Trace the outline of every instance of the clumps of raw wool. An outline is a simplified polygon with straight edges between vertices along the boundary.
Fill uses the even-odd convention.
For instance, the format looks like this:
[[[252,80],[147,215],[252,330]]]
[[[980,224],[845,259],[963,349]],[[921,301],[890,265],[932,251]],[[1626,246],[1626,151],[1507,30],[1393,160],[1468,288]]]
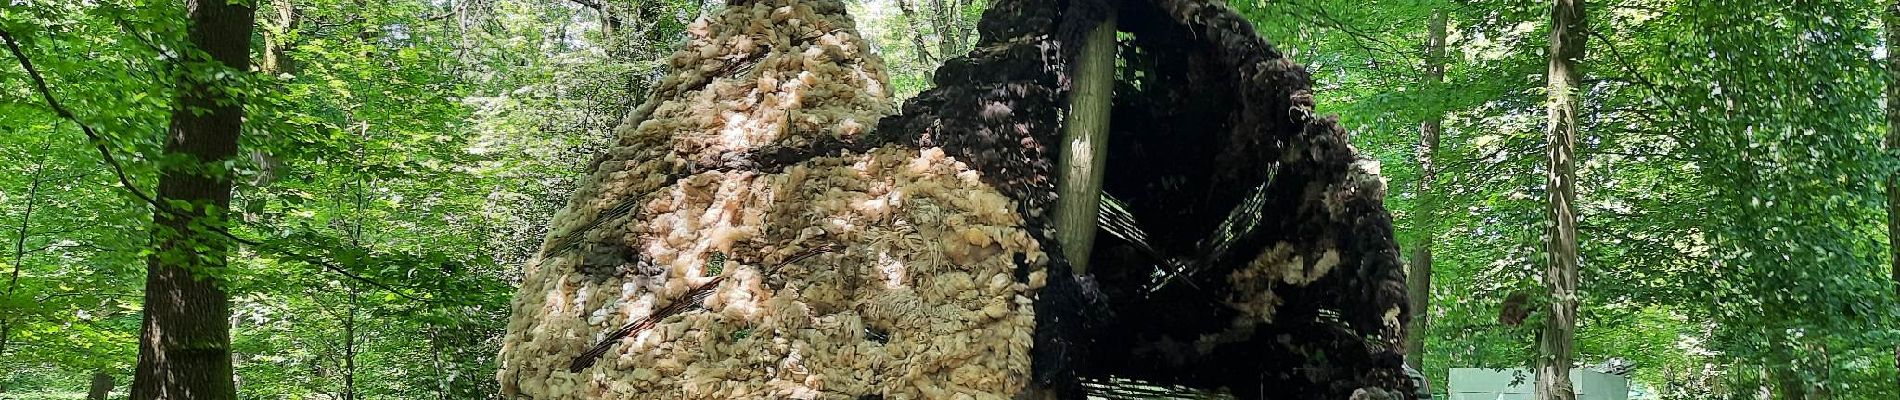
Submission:
[[[1246,265],[1230,273],[1225,280],[1233,287],[1227,306],[1239,312],[1229,327],[1217,333],[1203,335],[1196,340],[1196,349],[1206,355],[1218,346],[1243,341],[1252,336],[1258,326],[1273,323],[1278,310],[1285,300],[1275,289],[1279,288],[1307,286],[1324,277],[1340,264],[1340,252],[1335,249],[1321,249],[1316,257],[1308,258],[1293,245],[1286,242],[1278,242],[1261,253]]]
[[[632,248],[664,272],[652,275],[630,274],[591,283],[572,268],[578,255],[549,259],[525,280],[501,357],[503,389],[541,399],[661,399],[688,398],[856,399],[869,394],[888,399],[999,399],[998,394],[1020,393],[1028,383],[1036,290],[1047,280],[1046,258],[1010,200],[982,183],[976,172],[935,148],[920,150],[885,148],[866,153],[812,159],[769,174],[746,171],[711,171],[692,175],[648,197],[630,219],[624,235],[607,241]],[[618,342],[596,365],[575,374],[566,370],[572,359],[606,333],[657,310],[715,274],[727,277],[701,311],[685,313]],[[1027,267],[1025,279],[1016,278],[1019,265]]]
[[[1275,293],[1274,288],[1282,286],[1306,286],[1324,277],[1340,264],[1340,253],[1334,249],[1324,249],[1315,257],[1310,258],[1301,254],[1293,245],[1286,242],[1278,242],[1243,267],[1232,272],[1226,279],[1235,289],[1236,298],[1230,299],[1229,305],[1242,313],[1242,319],[1263,323],[1272,323],[1275,310],[1283,301]]]
[[[835,0],[768,0],[734,7],[688,26],[691,41],[668,62],[675,74],[662,84],[663,92],[680,94],[675,99],[658,105],[645,120],[631,121],[623,135],[667,140],[672,151],[688,162],[711,166],[732,160],[727,158],[771,148],[805,148],[830,140],[850,140],[865,134],[881,117],[894,111],[883,83],[887,80],[882,62],[872,55],[867,42],[855,34],[854,23],[845,15],[842,3]]]
[[[823,152],[866,136],[879,118],[895,111],[884,84],[888,80],[883,63],[871,51],[838,0],[765,0],[733,6],[694,22],[686,29],[690,40],[669,60],[670,72],[616,130],[617,142],[595,161],[591,173],[553,228],[556,236],[589,234],[593,217],[653,191],[679,177],[703,171],[753,168],[766,161],[788,163],[793,160],[760,160],[778,154],[806,155]]]
[[[1348,168],[1345,179],[1330,185],[1321,201],[1330,217],[1341,218],[1351,211],[1347,204],[1356,199],[1366,198],[1383,199],[1387,189],[1386,179],[1380,174],[1380,164],[1377,160],[1363,156],[1356,156]]]
[[[980,173],[934,149],[880,149],[857,153],[873,141],[861,140],[879,117],[893,111],[884,88],[885,73],[836,0],[763,0],[733,5],[688,27],[691,40],[671,61],[672,72],[617,130],[618,141],[590,166],[590,175],[555,222],[543,253],[527,267],[499,359],[503,392],[541,399],[789,398],[987,398],[1024,391],[1029,375],[1035,291],[1048,281],[1045,256],[1010,199],[981,183]],[[699,310],[676,315],[618,341],[592,366],[570,373],[574,359],[614,330],[647,317],[715,276],[724,278]]]

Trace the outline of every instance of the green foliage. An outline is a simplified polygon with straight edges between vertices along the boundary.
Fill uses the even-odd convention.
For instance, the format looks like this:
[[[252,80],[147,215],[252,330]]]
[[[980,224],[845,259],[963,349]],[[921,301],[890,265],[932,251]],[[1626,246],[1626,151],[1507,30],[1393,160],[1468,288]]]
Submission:
[[[104,0],[96,2],[31,1],[0,8],[0,28],[19,40],[60,101],[100,135],[136,189],[151,194],[158,165],[191,161],[158,158],[178,76],[238,73],[240,79],[219,87],[244,100],[248,113],[240,161],[222,165],[173,164],[233,175],[239,182],[229,214],[230,233],[246,243],[234,249],[230,269],[220,276],[233,296],[235,349],[242,398],[336,397],[477,399],[497,396],[493,361],[519,272],[537,249],[547,220],[566,198],[585,163],[659,73],[685,28],[703,8],[697,1],[605,1],[622,18],[612,34],[603,31],[599,12],[576,3],[518,0],[480,2],[292,0],[258,1],[259,33],[252,50],[260,69],[250,74],[206,69],[183,43],[183,6],[175,2]],[[135,349],[151,207],[130,196],[73,122],[60,119],[33,89],[24,71],[9,56],[0,69],[0,216],[6,231],[5,273],[14,270],[13,240],[24,235],[19,288],[0,301],[10,331],[0,361],[0,385],[8,395],[69,397],[95,369],[129,380]],[[36,207],[24,233],[17,229],[28,206]],[[295,19],[286,19],[277,6],[291,5]],[[25,189],[42,181],[36,196]]]
[[[726,257],[723,252],[714,251],[708,259],[703,269],[705,277],[713,277],[721,275],[725,265]]]
[[[984,0],[848,0],[848,9],[857,24],[858,33],[869,39],[884,62],[890,91],[896,100],[907,99],[934,86],[934,71],[946,58],[962,55],[972,49],[977,39],[976,24],[988,3]]]
[[[144,259],[149,213],[116,185],[116,179],[102,168],[96,154],[74,124],[59,118],[27,83],[28,79],[9,54],[0,76],[0,122],[0,186],[0,235],[5,245],[0,254],[0,280],[5,296],[0,302],[0,324],[9,335],[0,338],[0,387],[34,388],[36,382],[82,389],[91,370],[128,371],[136,358]],[[180,30],[144,29],[158,21],[182,19],[182,10],[110,2],[88,7],[70,2],[33,2],[0,8],[0,28],[19,40],[68,108],[81,109],[76,118],[110,132],[108,147],[127,156],[144,157],[156,153],[158,133],[163,131],[169,109],[168,84],[156,80],[170,68],[150,43],[175,42]],[[136,176],[149,174],[150,164],[129,171]],[[144,96],[124,96],[125,91],[156,94]],[[150,136],[137,143],[122,139]]]
[[[516,283],[590,159],[659,76],[690,23],[718,2],[606,0],[600,1],[260,0],[254,51],[263,67],[249,74],[208,68],[184,42],[184,7],[174,0],[27,0],[0,7],[0,29],[18,40],[60,101],[103,139],[96,144],[49,107],[16,62],[0,63],[0,236],[0,325],[7,328],[0,354],[0,398],[74,397],[94,370],[128,381],[136,350],[152,209],[124,188],[93,145],[104,146],[136,189],[151,194],[160,165],[197,168],[237,178],[229,232],[242,240],[221,278],[233,294],[235,350],[244,398],[423,398],[472,399],[496,397],[493,360]],[[1868,2],[1774,2],[1747,0],[1621,0],[1591,4],[1579,156],[1584,295],[1577,358],[1589,365],[1617,358],[1635,364],[1631,377],[1661,398],[1751,397],[1765,386],[1790,385],[1839,398],[1893,398],[1896,303],[1887,274],[1879,178],[1895,172],[1894,155],[1880,151],[1883,75],[1878,5]],[[1432,239],[1436,264],[1425,372],[1442,392],[1447,367],[1523,367],[1533,358],[1534,327],[1498,324],[1499,305],[1514,292],[1542,293],[1544,78],[1548,4],[1533,1],[1231,0],[1276,46],[1312,69],[1323,111],[1341,114],[1359,149],[1383,162],[1402,244]],[[969,50],[986,1],[906,0],[864,0],[848,6],[885,61],[892,92],[901,99],[926,90],[938,62]],[[248,104],[242,157],[235,163],[206,166],[159,156],[180,76],[238,75],[221,88]],[[1419,121],[1444,115],[1437,190],[1420,194],[1416,147]],[[1436,9],[1450,15],[1450,50],[1443,83],[1426,80],[1423,48],[1428,17]],[[607,26],[593,3],[612,9],[614,30]],[[276,8],[291,1],[295,24]]]
[[[1635,363],[1634,379],[1665,399],[1753,396],[1765,371],[1840,398],[1893,397],[1894,298],[1887,274],[1880,178],[1893,171],[1891,156],[1880,153],[1882,73],[1878,66],[1877,5],[1871,3],[1632,0],[1587,3],[1589,24],[1579,157],[1583,302],[1577,357],[1587,365],[1615,358]],[[1532,358],[1535,329],[1497,324],[1498,303],[1515,291],[1539,293],[1543,226],[1543,95],[1548,3],[1516,1],[1235,1],[1231,3],[1258,23],[1264,35],[1313,70],[1323,108],[1342,115],[1360,149],[1381,160],[1392,191],[1388,201],[1403,237],[1434,228],[1433,324],[1424,360],[1427,374],[1440,386],[1449,367],[1522,367]],[[1416,193],[1418,122],[1445,112],[1437,193]],[[1452,29],[1445,83],[1424,83],[1425,20],[1433,8],[1448,9]],[[1419,201],[1427,196],[1439,199],[1438,213],[1420,213]]]

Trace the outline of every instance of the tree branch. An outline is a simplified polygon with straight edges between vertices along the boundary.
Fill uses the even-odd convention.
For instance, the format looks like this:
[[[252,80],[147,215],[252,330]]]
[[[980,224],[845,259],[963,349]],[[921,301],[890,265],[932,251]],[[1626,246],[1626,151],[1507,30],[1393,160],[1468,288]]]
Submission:
[[[161,203],[143,191],[130,180],[123,167],[113,156],[104,139],[93,127],[79,119],[54,96],[42,75],[20,48],[17,40],[8,32],[0,29],[0,40],[4,41],[9,51],[27,73],[41,97],[58,116],[78,125],[100,155],[105,164],[113,171],[121,186],[136,197],[161,212],[183,216],[181,212]],[[280,248],[277,252],[290,258],[309,263],[390,292],[406,299],[421,301],[421,299],[380,282],[374,281],[319,258]],[[258,241],[239,237],[225,228],[214,228],[209,230],[232,241],[249,246],[268,249],[272,247]]]
[[[1608,49],[1613,57],[1615,64],[1625,70],[1630,80],[1626,82],[1646,88],[1664,106],[1663,110],[1672,115],[1680,117],[1681,110],[1676,105],[1669,101],[1668,93],[1660,85],[1641,74],[1634,65],[1626,59],[1614,41],[1609,40],[1607,36],[1601,32],[1595,31],[1589,31],[1589,36],[1594,37]],[[1652,120],[1651,123],[1659,123]]]
[[[54,97],[42,75],[24,54],[15,38],[8,32],[0,31],[0,39],[4,40],[9,50],[26,72],[38,92],[57,116],[76,123],[101,155],[106,163],[115,173],[119,182],[135,196],[144,201],[154,205],[158,203],[131,183],[123,168],[111,154],[102,137],[88,124],[81,121],[68,109]]]
[[[611,13],[609,9],[612,6],[608,4],[603,0],[570,0],[571,2],[594,10],[602,15],[606,20],[605,22],[611,24],[615,27],[624,25],[618,16]]]

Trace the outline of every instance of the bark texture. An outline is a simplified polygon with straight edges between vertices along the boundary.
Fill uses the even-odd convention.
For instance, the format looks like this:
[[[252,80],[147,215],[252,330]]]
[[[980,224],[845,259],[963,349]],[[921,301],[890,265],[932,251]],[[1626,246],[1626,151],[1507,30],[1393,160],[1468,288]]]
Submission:
[[[1116,228],[1098,230],[1089,256],[1100,274],[1076,275],[1055,238],[1056,159],[1081,38],[1109,17],[1110,2],[995,0],[980,23],[973,51],[946,60],[929,89],[892,114],[882,89],[882,66],[854,37],[838,3],[831,0],[742,0],[692,30],[695,37],[673,62],[674,74],[632,115],[563,214],[519,293],[501,357],[504,389],[536,398],[1011,398],[1028,392],[1070,398],[1139,386],[1267,399],[1399,399],[1412,391],[1402,372],[1402,328],[1411,315],[1377,164],[1356,154],[1334,119],[1313,114],[1309,75],[1258,37],[1249,23],[1222,4],[1203,0],[1140,0],[1118,2],[1122,68],[1115,82],[1103,194],[1122,206]],[[569,372],[576,355],[602,342],[608,346],[599,362]],[[684,295],[707,282],[717,287],[702,303]],[[614,327],[635,326],[620,340]],[[667,307],[682,300],[702,307]]]
[[[1577,288],[1579,282],[1576,215],[1575,140],[1577,133],[1577,92],[1581,74],[1580,64],[1584,54],[1585,30],[1584,0],[1555,0],[1553,4],[1550,36],[1548,82],[1548,193],[1546,244],[1547,263],[1544,279],[1550,290],[1549,312],[1539,339],[1539,355],[1536,365],[1536,397],[1541,400],[1574,400],[1576,396],[1570,377],[1578,303]]]
[[[139,355],[131,393],[133,400],[173,399],[215,400],[236,398],[232,364],[228,297],[216,275],[225,265],[228,242],[216,233],[226,222],[233,181],[218,169],[237,154],[243,111],[241,100],[231,96],[228,82],[199,80],[212,74],[181,74],[179,96],[162,152],[186,161],[161,167],[157,195],[158,203],[165,206],[154,211],[153,241],[158,249],[149,257]],[[188,40],[219,67],[240,73],[250,70],[250,39],[254,24],[253,8],[220,0],[194,0],[186,2],[189,17]]]

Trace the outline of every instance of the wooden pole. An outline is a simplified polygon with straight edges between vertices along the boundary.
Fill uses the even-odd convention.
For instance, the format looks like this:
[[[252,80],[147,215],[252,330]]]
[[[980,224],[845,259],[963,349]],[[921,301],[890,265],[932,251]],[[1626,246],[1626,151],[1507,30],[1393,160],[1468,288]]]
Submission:
[[[1087,34],[1078,55],[1070,102],[1070,110],[1064,123],[1057,168],[1058,197],[1054,212],[1057,239],[1076,274],[1086,273],[1096,230],[1100,204],[1100,195],[1104,176],[1114,82],[1116,43],[1115,15],[1112,8],[1105,19]]]

